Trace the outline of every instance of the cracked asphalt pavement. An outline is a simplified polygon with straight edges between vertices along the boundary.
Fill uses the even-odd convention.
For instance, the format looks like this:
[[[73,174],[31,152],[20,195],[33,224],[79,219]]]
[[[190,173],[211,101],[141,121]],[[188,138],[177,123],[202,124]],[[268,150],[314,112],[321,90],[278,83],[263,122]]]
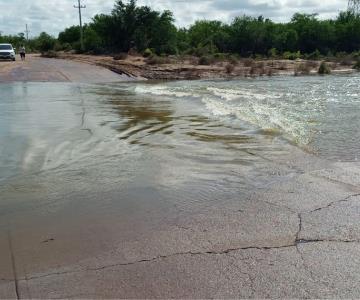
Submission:
[[[300,173],[286,180],[272,184],[265,189],[256,191],[247,198],[231,199],[225,205],[218,203],[194,213],[184,212],[177,217],[164,221],[159,228],[138,230],[139,235],[127,236],[121,224],[110,221],[113,216],[107,215],[107,222],[94,219],[91,228],[75,228],[67,231],[73,220],[61,223],[55,218],[53,224],[47,220],[48,227],[42,229],[40,223],[34,228],[25,228],[21,225],[24,214],[29,218],[34,212],[28,211],[18,216],[13,213],[11,222],[2,220],[1,225],[9,228],[8,235],[1,238],[0,291],[1,298],[254,298],[356,298],[360,296],[360,225],[360,193],[359,184],[360,164],[344,165],[334,164],[331,169],[317,169]]]

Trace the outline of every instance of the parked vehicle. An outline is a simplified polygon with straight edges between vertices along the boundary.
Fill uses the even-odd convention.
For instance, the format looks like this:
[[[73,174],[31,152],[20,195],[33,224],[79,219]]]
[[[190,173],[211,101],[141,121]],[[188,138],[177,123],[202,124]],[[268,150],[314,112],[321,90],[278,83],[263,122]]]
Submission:
[[[16,59],[15,53],[15,49],[13,48],[11,44],[0,44],[0,59],[12,59],[10,60],[15,61]]]

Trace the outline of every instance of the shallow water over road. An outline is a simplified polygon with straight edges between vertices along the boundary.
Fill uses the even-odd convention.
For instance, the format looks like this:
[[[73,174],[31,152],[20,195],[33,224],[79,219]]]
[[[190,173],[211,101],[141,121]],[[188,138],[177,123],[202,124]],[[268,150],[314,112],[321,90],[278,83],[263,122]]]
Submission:
[[[69,173],[78,171],[83,184],[88,182],[90,190],[96,180],[106,183],[136,181],[141,186],[167,189],[175,191],[180,185],[191,193],[195,187],[211,194],[216,190],[238,193],[266,183],[268,179],[263,169],[266,162],[263,156],[276,158],[289,150],[289,141],[329,160],[357,161],[360,144],[359,94],[358,89],[360,76],[330,76],[326,77],[282,77],[251,80],[136,83],[120,83],[104,85],[64,83],[16,83],[2,84],[0,91],[0,174],[1,182],[36,174],[45,174],[49,177],[67,178]]]
[[[83,297],[115,298],[122,294],[144,299],[154,292],[163,299],[165,286],[189,292],[216,283],[218,274],[227,274],[225,281],[236,287],[246,284],[254,285],[236,273],[244,268],[235,266],[234,276],[230,277],[235,260],[229,249],[237,249],[252,256],[256,252],[263,253],[244,263],[252,268],[261,288],[268,290],[264,283],[274,283],[274,278],[285,287],[292,276],[299,276],[305,255],[298,256],[302,248],[319,246],[298,241],[306,238],[310,241],[337,240],[338,227],[346,238],[357,232],[357,208],[349,207],[350,214],[342,219],[343,207],[358,189],[359,173],[355,163],[334,164],[324,159],[353,161],[357,160],[359,137],[358,76],[331,76],[327,77],[286,77],[217,81],[92,84],[68,83],[0,83],[0,256],[0,279],[0,295],[6,283],[13,284],[22,298],[79,297],[79,286],[84,292]],[[329,256],[317,255],[333,248],[326,244],[313,257],[329,260],[331,267],[341,256],[336,251]],[[317,267],[313,272],[338,274],[339,267],[329,268],[328,262],[322,270],[318,261],[309,260],[307,265]],[[313,278],[306,273],[305,277],[297,277],[292,285],[303,289],[308,294],[304,281],[309,280],[313,288]],[[306,215],[325,213],[321,218],[307,220]],[[284,256],[277,256],[269,263],[268,254],[285,252]],[[197,260],[209,262],[206,268],[192,264]],[[204,274],[205,284],[198,284],[199,269]],[[217,260],[221,258],[230,259],[228,266]],[[328,229],[331,235],[315,235]],[[341,210],[330,214],[326,214],[329,208]],[[271,270],[262,277],[263,271],[271,266]],[[163,270],[159,265],[171,261]],[[276,263],[285,261],[282,270]],[[279,284],[275,282],[276,296]],[[350,283],[359,281],[351,277]],[[159,289],[158,278],[163,283]],[[188,286],[183,280],[191,281]]]
[[[76,190],[82,193],[91,193],[100,189],[121,191],[138,190],[140,195],[150,194],[142,189],[152,190],[155,198],[163,197],[181,205],[194,205],[186,201],[213,201],[248,191],[255,186],[261,186],[267,182],[267,161],[262,158],[262,153],[278,155],[287,150],[283,147],[286,143],[278,133],[261,129],[232,118],[214,116],[206,105],[192,97],[178,98],[171,95],[154,95],[152,90],[165,87],[164,83],[158,84],[143,84],[83,85],[68,83],[20,83],[1,85],[0,121],[0,181],[5,185],[34,185],[33,180],[41,182],[41,186],[56,190],[59,195],[70,190]],[[180,85],[189,84],[190,92],[194,83],[176,83]],[[14,204],[7,203],[8,210]],[[175,83],[168,83],[171,88]],[[205,81],[198,84],[205,85]]]

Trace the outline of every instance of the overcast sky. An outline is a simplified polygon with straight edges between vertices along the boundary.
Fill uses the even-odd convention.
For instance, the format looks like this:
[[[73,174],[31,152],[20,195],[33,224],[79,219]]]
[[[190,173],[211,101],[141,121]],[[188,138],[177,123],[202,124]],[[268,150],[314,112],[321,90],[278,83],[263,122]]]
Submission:
[[[348,0],[189,0],[138,0],[138,4],[145,4],[150,6],[157,10],[161,10],[168,9],[174,12],[177,26],[186,26],[199,19],[216,19],[226,22],[230,21],[234,16],[246,14],[254,16],[262,15],[279,22],[288,21],[295,12],[318,13],[321,18],[335,17],[340,10],[345,10],[347,5]],[[72,7],[78,0],[33,0],[29,1],[19,0],[0,0],[0,30],[5,34],[12,34],[24,32],[26,22],[31,32],[30,36],[38,35],[42,30],[57,36],[58,32],[69,26],[78,23],[77,11]],[[113,6],[115,0],[81,0],[88,7],[83,11],[84,17],[84,21],[87,22],[97,13],[109,13]]]

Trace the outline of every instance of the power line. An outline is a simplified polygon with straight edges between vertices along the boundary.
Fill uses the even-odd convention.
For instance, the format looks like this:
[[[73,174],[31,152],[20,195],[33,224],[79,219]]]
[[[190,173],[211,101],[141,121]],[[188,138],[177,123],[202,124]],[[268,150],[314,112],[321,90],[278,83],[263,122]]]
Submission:
[[[80,37],[81,49],[83,52],[84,48],[83,31],[82,20],[82,9],[85,9],[86,7],[86,5],[81,5],[81,4],[80,0],[78,0],[78,6],[74,5],[74,8],[78,9],[79,14],[80,28]]]

